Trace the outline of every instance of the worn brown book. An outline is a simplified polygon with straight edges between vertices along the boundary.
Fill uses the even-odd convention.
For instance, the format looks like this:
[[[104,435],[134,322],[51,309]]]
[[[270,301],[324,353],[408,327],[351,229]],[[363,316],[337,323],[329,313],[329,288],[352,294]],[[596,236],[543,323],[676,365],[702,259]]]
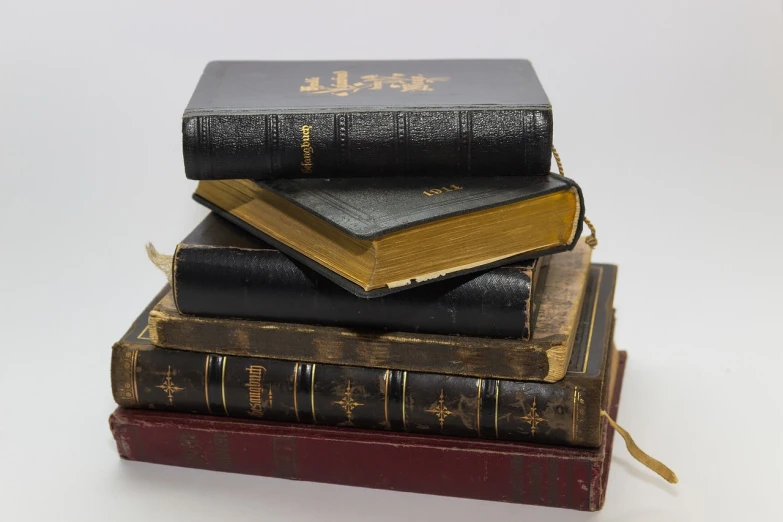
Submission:
[[[147,311],[142,314],[123,339],[114,346],[112,360],[112,386],[116,402],[122,406],[171,412],[194,413],[275,421],[475,438],[485,438],[573,446],[598,447],[601,439],[601,409],[605,409],[607,392],[612,377],[611,344],[613,313],[610,303],[616,267],[609,265],[592,265],[589,286],[594,306],[584,307],[579,323],[576,343],[565,378],[553,383],[410,371],[393,368],[355,367],[321,361],[311,363],[294,360],[219,354],[153,347],[144,336]]]
[[[401,332],[366,331],[345,328],[235,319],[188,316],[178,312],[171,294],[166,295],[154,308],[149,317],[149,335],[155,346],[226,355],[247,355],[277,359],[429,372],[521,380],[558,381],[565,375],[577,333],[582,303],[587,290],[586,309],[608,318],[612,307],[614,284],[614,270],[607,272],[608,284],[587,284],[591,250],[582,241],[576,249],[552,257],[541,297],[534,333],[530,341]]]

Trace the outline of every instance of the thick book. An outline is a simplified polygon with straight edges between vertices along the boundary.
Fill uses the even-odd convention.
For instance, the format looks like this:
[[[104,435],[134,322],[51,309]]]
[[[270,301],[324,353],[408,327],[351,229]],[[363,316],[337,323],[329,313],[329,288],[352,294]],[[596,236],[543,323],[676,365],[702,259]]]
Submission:
[[[602,427],[600,412],[604,408],[611,375],[610,352],[612,314],[593,321],[592,314],[583,321],[566,376],[557,382],[549,383],[406,371],[394,368],[389,369],[347,366],[324,360],[312,363],[292,360],[227,355],[153,347],[150,342],[137,338],[144,331],[143,318],[113,349],[111,372],[114,397],[119,406],[275,421],[475,438],[485,438],[573,446],[596,447],[600,444]],[[608,266],[595,266],[596,279],[613,269]]]
[[[208,63],[183,116],[182,137],[185,172],[190,179],[265,179],[276,178],[430,176],[540,175],[549,171],[552,142],[552,107],[529,61],[515,60],[322,61],[221,61]]]
[[[206,317],[227,317],[361,329],[505,338],[529,339],[534,326],[550,257],[538,258],[409,290],[375,299],[364,299],[348,293],[331,281],[213,213],[209,215],[177,246],[172,261],[172,288],[176,306],[180,313]]]
[[[358,366],[521,380],[557,381],[563,377],[577,339],[580,317],[590,317],[596,305],[595,321],[606,323],[611,315],[615,270],[604,270],[600,285],[587,281],[590,270],[590,250],[584,243],[573,251],[555,256],[551,259],[538,310],[535,332],[530,341],[418,333],[359,330],[350,328],[184,315],[176,310],[172,293],[162,296],[149,314],[143,313],[142,323],[149,326],[148,334],[155,345],[168,348],[228,355],[253,356],[313,363],[331,363]]]
[[[201,181],[193,197],[230,221],[267,242],[360,297],[376,297],[422,284],[568,250],[574,247],[580,237],[585,208],[581,190],[573,180],[554,174],[544,176],[506,177],[460,179],[420,178],[347,178],[256,181],[246,180]]]
[[[485,500],[593,511],[601,509],[604,503],[613,447],[614,430],[604,421],[600,446],[594,449],[570,448],[478,439],[459,439],[414,434],[356,430],[284,423],[257,422],[192,415],[118,408],[110,417],[110,425],[120,457],[128,460],[288,479]],[[618,368],[607,410],[613,418],[617,418],[626,357],[625,352],[618,352]]]

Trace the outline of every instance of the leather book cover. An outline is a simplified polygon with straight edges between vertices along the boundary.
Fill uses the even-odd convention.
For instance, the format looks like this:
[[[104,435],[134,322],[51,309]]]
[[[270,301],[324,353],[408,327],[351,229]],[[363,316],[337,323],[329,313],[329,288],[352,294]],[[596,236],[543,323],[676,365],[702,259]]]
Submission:
[[[312,363],[299,361],[155,348],[137,338],[144,332],[142,316],[133,330],[112,349],[112,382],[115,400],[120,406],[251,419],[474,438],[482,438],[572,446],[596,447],[600,444],[602,423],[599,411],[604,407],[610,373],[611,310],[598,319],[596,307],[583,319],[569,370],[564,379],[549,383],[406,371],[405,370],[346,366],[340,361],[319,360]],[[611,267],[599,265],[594,268],[594,285],[600,286]]]
[[[210,214],[179,244],[173,256],[172,283],[176,307],[181,313],[205,317],[227,317],[362,329],[486,337],[529,339],[540,302],[549,257],[524,261],[485,272],[437,282],[407,291],[374,299],[363,299],[346,292],[328,279],[290,258],[273,247],[214,214]]]
[[[576,342],[580,316],[597,304],[596,321],[605,324],[611,314],[615,269],[607,270],[599,285],[588,283],[591,251],[584,243],[574,250],[552,257],[541,293],[534,334],[529,341],[393,331],[359,330],[352,328],[186,315],[177,311],[171,293],[160,299],[149,314],[149,334],[155,345],[168,348],[226,355],[253,356],[313,363],[324,362],[358,366],[521,380],[557,381],[563,377]]]
[[[601,509],[604,503],[613,447],[614,431],[604,418],[600,445],[595,449],[571,448],[479,439],[460,439],[404,433],[356,430],[286,423],[258,422],[193,415],[119,408],[110,416],[110,425],[120,457],[128,460],[269,477],[485,500],[593,511]],[[607,409],[612,418],[617,418],[627,352],[618,352],[617,367]]]
[[[305,179],[257,181],[260,186],[271,191],[338,229],[361,240],[372,240],[388,234],[413,227],[491,208],[496,208],[558,192],[573,190],[576,196],[578,207],[571,231],[564,243],[533,251],[511,255],[451,271],[436,278],[413,279],[396,286],[367,290],[292,247],[249,224],[232,213],[230,209],[223,209],[197,194],[193,196],[195,200],[247,232],[256,236],[316,272],[357,296],[365,298],[375,298],[447,279],[570,250],[578,243],[581,234],[585,209],[581,188],[573,180],[554,174],[542,176],[475,178],[471,179],[447,178],[422,179],[410,178]]]
[[[504,60],[315,61],[220,61],[208,63],[183,115],[182,140],[186,177],[193,179],[270,179],[277,178],[426,176],[439,175],[483,176],[490,175],[540,175],[549,171],[553,129],[551,105],[529,60]]]

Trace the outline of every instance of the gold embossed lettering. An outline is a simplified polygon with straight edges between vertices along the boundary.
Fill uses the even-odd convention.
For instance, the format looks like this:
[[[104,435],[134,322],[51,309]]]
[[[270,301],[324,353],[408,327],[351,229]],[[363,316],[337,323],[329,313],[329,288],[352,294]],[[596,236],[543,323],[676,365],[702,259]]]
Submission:
[[[414,75],[408,75],[401,73],[393,73],[389,75],[364,75],[360,77],[360,81],[351,83],[348,72],[343,70],[333,72],[332,83],[324,86],[320,81],[320,77],[313,77],[305,78],[305,85],[300,86],[300,92],[315,94],[331,94],[337,96],[344,97],[362,90],[368,90],[373,91],[382,90],[386,87],[404,92],[428,92],[433,91],[432,83],[449,81],[450,77],[428,77],[420,74]]]
[[[305,174],[311,174],[313,165],[312,157],[314,150],[311,144],[311,134],[312,126],[308,125],[304,125],[301,127],[302,135],[302,141],[300,146],[302,153],[301,172]]]
[[[247,413],[251,416],[256,417],[262,417],[264,413],[264,408],[272,406],[273,397],[271,387],[266,392],[266,400],[264,397],[265,390],[263,384],[263,378],[266,371],[266,367],[259,365],[252,365],[245,370],[249,372],[248,383],[244,385],[248,389],[249,405],[250,409]]]
[[[454,184],[437,188],[433,188],[423,191],[424,195],[429,197],[445,193],[459,190],[463,190],[464,187]]]

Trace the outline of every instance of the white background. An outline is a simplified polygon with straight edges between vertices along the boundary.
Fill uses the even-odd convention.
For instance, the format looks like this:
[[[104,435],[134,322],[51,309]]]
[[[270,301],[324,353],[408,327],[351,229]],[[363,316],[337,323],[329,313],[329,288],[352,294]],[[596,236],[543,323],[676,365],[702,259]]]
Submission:
[[[255,520],[450,520],[771,520],[780,516],[782,455],[781,343],[783,139],[783,4],[769,0],[457,2],[396,1],[150,2],[147,7],[71,0],[55,2],[4,2],[0,8],[0,362],[0,520],[146,521]],[[149,239],[168,252],[207,212],[189,199],[195,185],[184,178],[179,119],[205,63],[213,59],[360,59],[521,56],[532,60],[555,108],[555,139],[569,176],[580,181],[601,241],[593,259],[619,264],[617,344],[630,354],[619,419],[643,447],[676,470],[681,484],[669,487],[631,459],[621,443],[616,446],[605,509],[597,515],[551,509],[303,483],[122,462],[117,456],[106,420],[113,407],[109,379],[110,348],[164,282],[146,259],[143,246]]]

